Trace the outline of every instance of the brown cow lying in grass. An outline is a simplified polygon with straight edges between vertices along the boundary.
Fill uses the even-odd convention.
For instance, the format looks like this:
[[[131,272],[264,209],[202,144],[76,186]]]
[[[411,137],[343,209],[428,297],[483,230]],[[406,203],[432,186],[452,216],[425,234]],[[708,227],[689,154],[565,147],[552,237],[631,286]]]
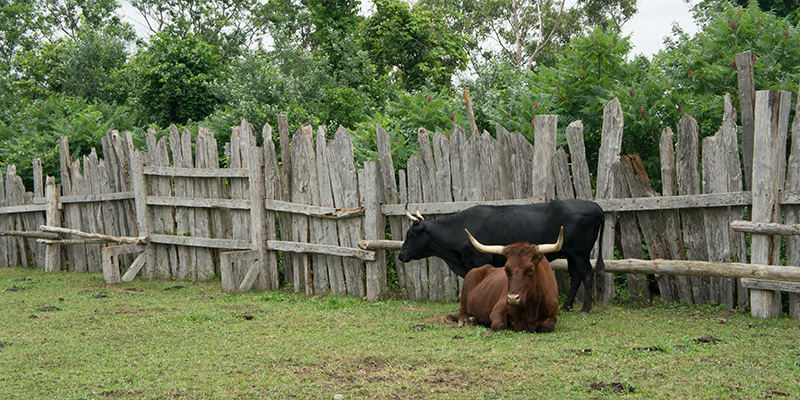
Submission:
[[[563,226],[556,244],[539,244],[519,243],[503,246],[489,246],[481,244],[467,232],[471,242],[480,252],[504,255],[507,260],[503,268],[496,268],[489,264],[470,270],[464,279],[461,297],[461,305],[458,317],[458,325],[463,327],[471,316],[479,323],[495,330],[512,329],[516,331],[539,332],[552,332],[556,325],[558,304],[558,288],[552,269],[544,254],[558,252],[563,244]]]

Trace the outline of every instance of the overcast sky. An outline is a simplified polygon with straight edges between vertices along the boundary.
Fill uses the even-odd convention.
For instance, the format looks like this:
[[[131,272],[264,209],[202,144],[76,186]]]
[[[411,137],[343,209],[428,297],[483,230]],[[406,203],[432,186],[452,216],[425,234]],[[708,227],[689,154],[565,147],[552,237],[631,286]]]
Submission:
[[[673,22],[677,22],[683,30],[691,35],[697,32],[697,27],[691,17],[689,6],[682,0],[638,0],[638,13],[622,27],[625,35],[631,34],[631,41],[634,47],[633,54],[644,54],[650,57],[663,47],[663,37],[670,36]]]

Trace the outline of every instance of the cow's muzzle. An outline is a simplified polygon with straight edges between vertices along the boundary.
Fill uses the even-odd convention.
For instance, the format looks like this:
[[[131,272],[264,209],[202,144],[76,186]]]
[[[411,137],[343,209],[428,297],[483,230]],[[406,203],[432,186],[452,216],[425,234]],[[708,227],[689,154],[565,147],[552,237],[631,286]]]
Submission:
[[[520,294],[516,293],[509,293],[508,292],[506,301],[508,305],[517,306],[521,305],[521,298]]]

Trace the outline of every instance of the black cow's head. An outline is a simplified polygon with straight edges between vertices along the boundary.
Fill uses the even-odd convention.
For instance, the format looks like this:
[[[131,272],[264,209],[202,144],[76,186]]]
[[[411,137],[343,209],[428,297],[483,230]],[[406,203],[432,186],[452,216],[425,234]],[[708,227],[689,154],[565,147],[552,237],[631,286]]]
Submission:
[[[399,260],[403,262],[425,258],[429,255],[430,239],[426,230],[425,221],[421,214],[417,211],[416,216],[406,211],[407,216],[414,222],[406,233],[405,240],[398,256]]]
[[[508,283],[506,303],[512,306],[524,306],[534,284],[541,267],[545,264],[550,265],[544,254],[559,252],[563,244],[563,228],[562,226],[557,242],[553,244],[539,244],[517,243],[509,245],[484,245],[479,242],[467,231],[468,236],[474,247],[483,253],[504,255],[507,259],[504,268]]]

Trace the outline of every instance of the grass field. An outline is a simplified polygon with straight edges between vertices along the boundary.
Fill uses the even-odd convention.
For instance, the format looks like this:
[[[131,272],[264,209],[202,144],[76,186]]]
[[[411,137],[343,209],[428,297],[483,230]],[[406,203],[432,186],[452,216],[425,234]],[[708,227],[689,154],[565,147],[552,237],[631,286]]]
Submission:
[[[342,296],[307,297],[287,292],[255,292],[242,295],[223,294],[218,282],[139,281],[108,287],[99,274],[64,273],[46,274],[35,269],[0,269],[0,399],[481,399],[717,399],[800,398],[800,322],[784,318],[765,321],[752,319],[748,314],[707,307],[621,304],[595,307],[590,315],[560,312],[555,334],[493,333],[477,326],[460,328],[435,318],[457,312],[458,303],[429,303],[394,300],[373,303]]]

